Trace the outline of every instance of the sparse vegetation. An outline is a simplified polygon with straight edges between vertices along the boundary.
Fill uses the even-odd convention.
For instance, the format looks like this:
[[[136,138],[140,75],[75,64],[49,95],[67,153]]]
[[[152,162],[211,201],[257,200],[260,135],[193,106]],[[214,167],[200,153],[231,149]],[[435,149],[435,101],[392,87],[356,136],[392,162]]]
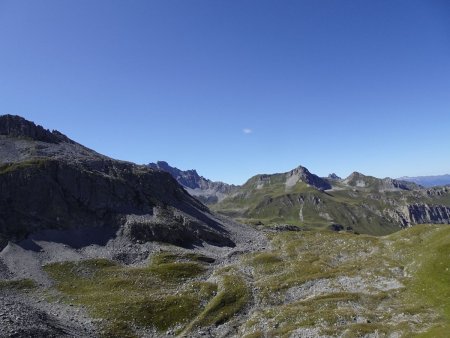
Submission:
[[[29,279],[22,279],[20,280],[0,280],[0,290],[31,290],[35,288],[36,288],[36,284],[33,280]]]
[[[220,269],[210,265],[211,259],[203,255],[163,252],[153,256],[148,266],[140,268],[125,267],[103,259],[78,262],[54,263],[44,268],[58,282],[57,287],[66,297],[66,301],[85,305],[95,317],[106,319],[105,336],[133,336],[138,328],[161,331],[171,329],[184,336],[201,327],[216,326],[234,319],[239,325],[239,334],[248,337],[267,335],[287,337],[297,330],[333,336],[359,337],[369,334],[387,334],[396,332],[403,336],[444,337],[450,326],[450,293],[449,268],[450,228],[445,226],[419,226],[384,237],[322,231],[282,232],[271,236],[272,249],[244,255],[239,262]],[[251,268],[253,272],[252,281],[242,275],[240,268]],[[251,304],[253,310],[237,316]]]
[[[47,162],[48,164],[49,160],[44,158],[34,158],[36,159],[32,159],[24,161],[11,163],[4,164],[0,166],[0,175],[15,171],[16,170],[20,170],[33,167],[38,168],[44,166]]]
[[[246,304],[249,298],[249,294],[248,287],[243,279],[237,275],[231,274],[226,274],[221,277],[221,281],[219,285],[219,292],[211,301],[197,319],[194,324],[200,326],[218,325],[224,323],[241,310]]]
[[[315,333],[334,336],[344,334],[349,337],[359,337],[368,334],[380,334],[397,332],[403,336],[422,335],[428,337],[444,337],[450,326],[449,307],[450,292],[449,269],[450,228],[446,226],[418,226],[386,237],[359,236],[353,234],[316,231],[278,234],[272,238],[272,251],[248,255],[246,261],[254,270],[255,284],[259,291],[256,295],[259,299],[258,303],[264,304],[248,318],[241,331],[242,335],[257,336],[259,332],[275,336],[288,336],[296,330],[320,330]]]
[[[177,256],[165,254],[156,255],[148,267],[137,268],[125,267],[107,260],[92,260],[77,262],[56,263],[48,265],[44,268],[57,282],[57,289],[67,296],[65,301],[87,306],[93,316],[107,320],[105,331],[105,336],[133,336],[135,327],[162,330],[170,328],[180,329],[203,309],[203,304],[208,302],[214,295],[216,285],[196,279],[204,274],[205,268],[197,262],[180,262],[176,261]]]

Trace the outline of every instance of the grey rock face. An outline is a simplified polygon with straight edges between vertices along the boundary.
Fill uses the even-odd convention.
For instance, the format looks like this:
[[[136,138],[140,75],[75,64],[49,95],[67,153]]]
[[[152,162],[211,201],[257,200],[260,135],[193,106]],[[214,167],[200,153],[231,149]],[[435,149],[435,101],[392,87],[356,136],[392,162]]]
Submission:
[[[325,180],[321,178],[314,174],[310,173],[308,169],[302,166],[299,166],[286,174],[288,180],[292,177],[298,176],[298,180],[299,180],[312,186],[319,190],[324,190],[331,189],[331,185]]]
[[[156,232],[149,240],[156,240],[188,246],[203,241],[211,241],[219,245],[231,245],[226,232],[209,212],[208,208],[192,197],[167,173],[126,162],[114,160],[94,152],[71,141],[67,142],[60,138],[56,132],[51,133],[23,119],[14,117],[13,122],[20,122],[18,127],[11,127],[11,117],[0,119],[3,124],[0,128],[3,132],[12,131],[12,134],[0,136],[2,161],[0,165],[0,238],[1,249],[8,240],[19,240],[36,231],[46,229],[67,229],[83,227],[102,227],[118,229],[125,224],[127,215],[137,215],[152,214],[155,207],[168,212],[180,212],[193,221],[188,224],[172,219],[177,225],[162,236],[163,231]],[[33,135],[33,140],[22,140],[23,135]],[[183,237],[179,232],[190,235]],[[172,239],[181,237],[186,239]]]
[[[204,241],[217,246],[225,246],[234,247],[234,243],[229,239],[207,226],[203,223],[185,214],[171,210],[155,207],[152,215],[132,216],[128,216],[123,231],[126,236],[135,242],[139,243],[153,241],[160,241],[184,247],[189,247],[194,244],[199,245]]]
[[[445,223],[450,224],[450,207],[439,205],[416,204],[408,205],[409,219],[412,224],[417,224],[432,223],[441,224]]]
[[[331,180],[341,180],[341,177],[340,177],[334,173],[330,173],[332,174],[329,174],[327,178]]]
[[[167,162],[161,161],[148,164],[149,167],[155,169],[164,171],[170,173],[177,181],[180,184],[193,196],[194,196],[204,203],[209,204],[213,204],[220,201],[237,190],[238,187],[234,185],[230,185],[222,182],[214,182],[199,175],[195,169],[183,171],[175,167],[170,166]]]
[[[0,135],[7,135],[15,137],[27,137],[33,140],[37,141],[41,141],[49,143],[57,143],[64,142],[73,143],[73,141],[69,140],[66,136],[57,131],[50,131],[43,128],[42,126],[36,125],[33,122],[25,120],[25,119],[19,116],[11,115],[2,115],[0,118]]]
[[[413,203],[415,204],[400,205],[393,209],[385,210],[386,215],[391,219],[399,223],[403,227],[408,227],[417,224],[450,224],[450,207],[443,205],[437,205],[422,203]]]

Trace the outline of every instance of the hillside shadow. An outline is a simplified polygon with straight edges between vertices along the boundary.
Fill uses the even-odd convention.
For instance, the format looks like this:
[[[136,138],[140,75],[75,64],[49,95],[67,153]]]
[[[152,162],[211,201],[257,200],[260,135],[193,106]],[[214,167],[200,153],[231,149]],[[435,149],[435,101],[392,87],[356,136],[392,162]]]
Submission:
[[[88,228],[82,228],[66,230],[56,230],[52,229],[40,231],[30,235],[28,237],[17,244],[24,249],[39,252],[42,248],[37,242],[43,241],[63,244],[75,249],[79,249],[91,245],[105,246],[108,241],[116,237],[117,228],[109,227],[90,227]]]

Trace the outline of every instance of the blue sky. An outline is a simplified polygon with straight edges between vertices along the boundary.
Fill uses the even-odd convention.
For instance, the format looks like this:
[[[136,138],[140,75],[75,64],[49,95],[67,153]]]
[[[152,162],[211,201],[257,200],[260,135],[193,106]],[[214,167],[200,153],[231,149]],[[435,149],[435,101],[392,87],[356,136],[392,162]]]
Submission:
[[[0,0],[0,112],[21,115],[51,129],[57,129],[81,143],[111,157],[142,163],[164,160],[182,169],[195,168],[206,177],[231,183],[241,183],[254,174],[287,171],[301,164],[320,176],[333,172],[345,177],[354,170],[380,177],[391,177],[450,173],[450,2],[445,0],[329,1],[198,0],[124,1],[61,0],[47,1]]]

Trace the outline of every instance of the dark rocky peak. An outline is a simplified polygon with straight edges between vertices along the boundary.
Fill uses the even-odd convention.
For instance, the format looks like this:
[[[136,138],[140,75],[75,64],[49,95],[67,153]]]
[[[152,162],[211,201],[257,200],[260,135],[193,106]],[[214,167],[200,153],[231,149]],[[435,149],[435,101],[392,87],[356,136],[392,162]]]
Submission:
[[[205,177],[199,175],[196,170],[192,169],[183,171],[175,167],[170,166],[166,161],[158,161],[157,162],[148,164],[149,168],[160,170],[167,172],[192,195],[207,204],[212,204],[216,203],[237,190],[238,186],[231,185],[221,182],[215,182],[205,178]]]
[[[292,181],[293,179],[297,179],[309,185],[314,187],[319,190],[324,190],[331,189],[331,185],[325,180],[321,178],[314,174],[310,173],[308,169],[302,166],[298,166],[298,167],[294,169],[287,173],[287,183]]]
[[[40,141],[48,143],[59,143],[63,142],[70,143],[75,143],[66,136],[59,132],[55,130],[51,131],[43,128],[43,127],[16,115],[10,115],[8,114],[0,116],[0,135],[4,135],[14,137],[19,137],[30,138],[36,141]]]
[[[171,173],[177,173],[179,174],[183,172],[191,172],[196,174],[198,173],[194,170],[189,170],[183,171],[175,167],[170,166],[166,161],[158,161],[155,163],[150,163],[149,166],[153,168],[158,169]]]
[[[341,180],[342,178],[337,175],[338,174],[332,173],[330,174],[329,174],[327,178],[331,180]]]
[[[302,177],[308,177],[306,176],[312,175],[307,168],[300,165],[299,166],[289,172],[288,175],[300,175]]]
[[[148,164],[148,167],[155,169],[161,170],[169,173],[182,185],[189,188],[193,189],[200,188],[200,182],[206,180],[197,173],[194,169],[183,171],[175,167],[170,166],[167,162],[163,161],[157,161],[156,163],[152,163]]]

